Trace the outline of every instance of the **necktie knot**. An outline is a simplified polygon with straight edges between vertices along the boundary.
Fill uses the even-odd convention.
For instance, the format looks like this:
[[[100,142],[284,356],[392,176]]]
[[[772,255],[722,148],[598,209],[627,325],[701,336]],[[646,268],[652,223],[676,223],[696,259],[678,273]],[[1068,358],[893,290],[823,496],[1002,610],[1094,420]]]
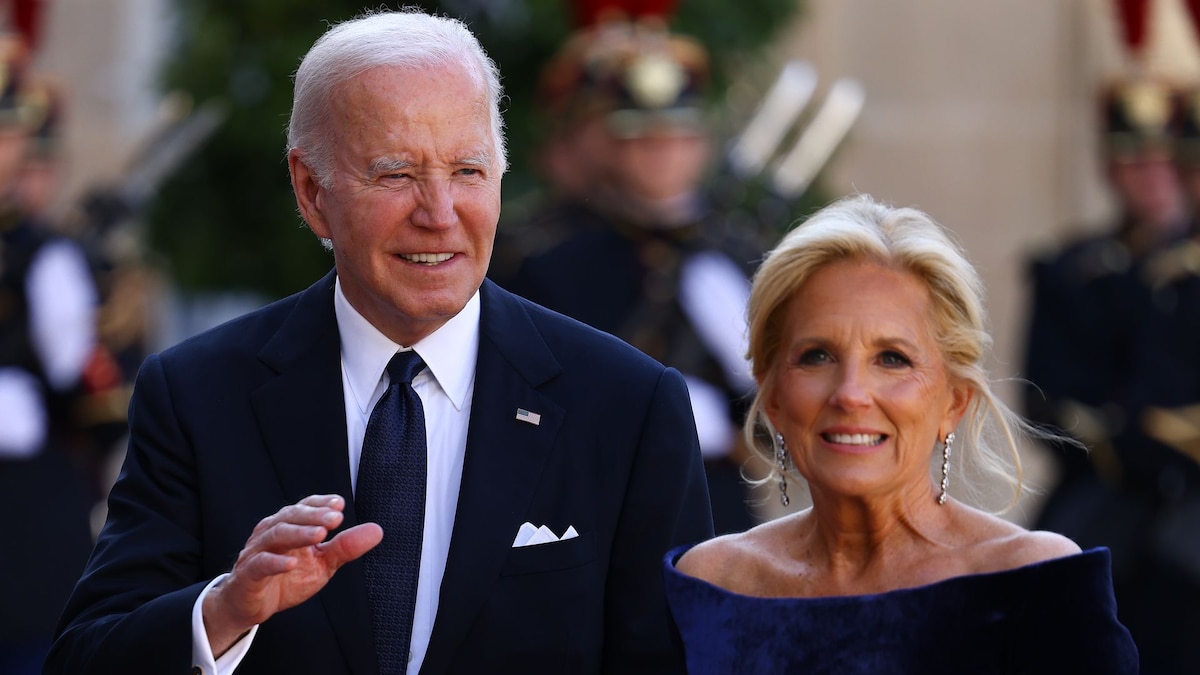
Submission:
[[[399,383],[410,384],[415,377],[426,366],[415,350],[400,351],[392,357],[386,368],[393,383]]]

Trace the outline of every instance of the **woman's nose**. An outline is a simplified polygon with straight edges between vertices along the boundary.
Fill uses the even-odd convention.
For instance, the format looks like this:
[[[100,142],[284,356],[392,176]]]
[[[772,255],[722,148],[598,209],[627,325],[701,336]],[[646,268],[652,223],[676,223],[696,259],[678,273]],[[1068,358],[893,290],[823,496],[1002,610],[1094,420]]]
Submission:
[[[868,404],[870,400],[868,383],[866,379],[866,373],[859,367],[851,365],[839,368],[830,399],[831,403],[841,408],[855,408]]]

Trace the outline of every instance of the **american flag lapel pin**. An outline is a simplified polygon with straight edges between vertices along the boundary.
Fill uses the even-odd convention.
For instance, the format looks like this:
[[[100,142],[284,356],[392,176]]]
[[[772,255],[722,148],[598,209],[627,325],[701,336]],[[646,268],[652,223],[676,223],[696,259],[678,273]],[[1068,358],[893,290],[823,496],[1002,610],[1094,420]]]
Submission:
[[[516,419],[536,426],[540,425],[541,415],[521,408],[518,408],[516,412]]]

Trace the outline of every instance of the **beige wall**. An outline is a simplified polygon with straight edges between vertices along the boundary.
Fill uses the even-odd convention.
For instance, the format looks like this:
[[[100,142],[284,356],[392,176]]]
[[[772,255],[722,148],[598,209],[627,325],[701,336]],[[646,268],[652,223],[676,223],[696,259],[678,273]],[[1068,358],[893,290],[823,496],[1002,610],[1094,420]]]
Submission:
[[[1079,3],[1020,0],[998,3],[928,0],[885,2],[877,0],[830,0],[810,3],[808,20],[789,46],[795,55],[811,59],[828,79],[844,75],[860,79],[868,95],[864,111],[847,142],[826,175],[825,186],[835,193],[862,191],[895,203],[920,207],[957,233],[988,283],[999,375],[1016,375],[1024,309],[1020,271],[1029,247],[1048,241],[1068,222],[1097,213],[1091,198],[1080,200],[1079,194],[1096,190],[1086,118],[1088,85],[1080,73],[1086,45],[1076,25]]]
[[[1027,300],[1023,270],[1028,254],[1075,229],[1096,227],[1111,209],[1094,151],[1093,91],[1097,83],[1129,66],[1107,0],[807,0],[804,20],[779,47],[778,58],[803,58],[817,67],[823,86],[844,75],[862,81],[867,100],[856,126],[824,174],[823,184],[833,195],[862,191],[897,204],[919,206],[955,232],[986,280],[995,345],[994,375],[998,378],[1020,377]],[[1150,24],[1151,41],[1143,58],[1148,71],[1177,80],[1196,80],[1197,62],[1194,34],[1178,0],[1156,0]],[[1041,449],[1031,448],[1024,454],[1036,484],[1045,485],[1054,480]],[[1010,516],[1025,521],[1036,507],[1036,497]],[[1012,406],[1015,387],[1003,382],[997,389]]]
[[[62,208],[90,187],[119,178],[137,149],[160,126],[161,95],[155,91],[154,80],[158,59],[170,35],[165,10],[169,0],[46,0],[47,11],[42,45],[37,54],[36,66],[63,79],[70,97],[64,132],[68,157]]]

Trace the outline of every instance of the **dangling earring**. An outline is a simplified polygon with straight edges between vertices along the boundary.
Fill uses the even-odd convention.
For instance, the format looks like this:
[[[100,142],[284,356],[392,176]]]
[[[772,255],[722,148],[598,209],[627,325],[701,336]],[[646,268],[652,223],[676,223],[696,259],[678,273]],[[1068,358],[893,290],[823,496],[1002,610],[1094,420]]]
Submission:
[[[787,493],[787,481],[786,477],[788,456],[786,444],[781,433],[775,434],[775,442],[776,459],[778,464],[780,499],[782,506],[786,507],[791,503]]]
[[[952,451],[952,445],[955,438],[955,434],[951,432],[947,434],[944,443],[943,454],[941,491],[937,500],[939,505],[944,505],[948,498],[947,492],[949,481],[949,475],[950,459]]]

